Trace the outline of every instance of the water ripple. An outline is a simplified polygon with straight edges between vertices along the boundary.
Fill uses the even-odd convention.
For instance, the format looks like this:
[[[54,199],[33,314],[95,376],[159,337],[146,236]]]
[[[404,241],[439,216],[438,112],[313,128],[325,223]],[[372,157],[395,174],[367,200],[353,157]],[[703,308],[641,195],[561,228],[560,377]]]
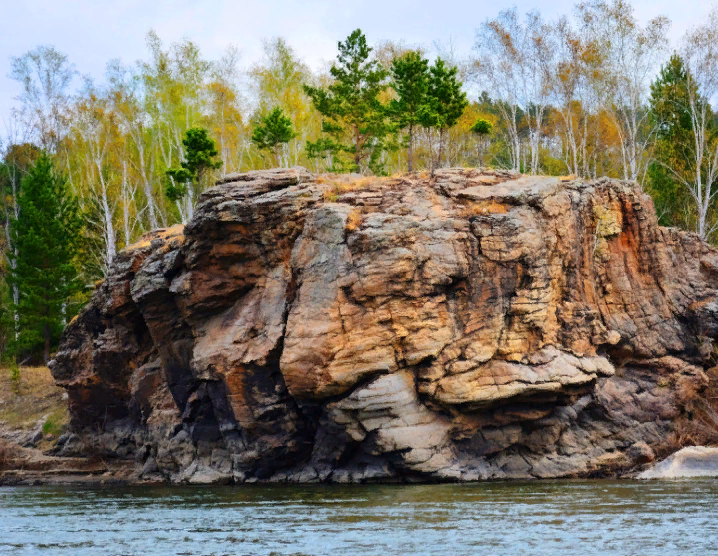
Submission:
[[[564,481],[533,483],[488,483],[464,485],[394,485],[283,487],[249,486],[225,487],[146,487],[86,489],[50,487],[0,488],[0,553],[14,555],[47,555],[68,556],[241,555],[312,556],[337,555],[385,556],[403,554],[454,556],[483,554],[550,555],[698,555],[718,553],[718,480],[654,482]]]

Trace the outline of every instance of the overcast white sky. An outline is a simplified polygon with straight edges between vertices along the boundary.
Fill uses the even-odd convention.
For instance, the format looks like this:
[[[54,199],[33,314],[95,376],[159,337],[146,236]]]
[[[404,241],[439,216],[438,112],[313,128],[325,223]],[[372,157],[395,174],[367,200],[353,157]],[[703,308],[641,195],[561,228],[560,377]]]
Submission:
[[[300,1],[278,0],[94,0],[0,0],[0,119],[6,119],[19,89],[18,84],[8,78],[11,56],[18,56],[40,44],[51,44],[67,54],[79,72],[100,79],[109,59],[121,58],[126,64],[147,56],[144,36],[153,27],[166,44],[187,36],[198,44],[207,58],[219,58],[226,45],[236,44],[242,53],[242,65],[248,67],[261,56],[261,37],[283,36],[311,66],[336,56],[336,44],[358,26],[364,31],[370,44],[386,39],[399,40],[430,46],[436,39],[446,43],[451,37],[462,52],[469,53],[474,41],[475,29],[487,18],[496,16],[500,10],[516,5],[522,13],[538,7],[547,19],[572,12],[575,0],[519,0],[515,2],[436,0],[308,0]],[[644,22],[659,14],[667,15],[673,22],[671,36],[676,42],[686,29],[701,21],[711,8],[711,2],[696,0],[634,0],[636,16]]]

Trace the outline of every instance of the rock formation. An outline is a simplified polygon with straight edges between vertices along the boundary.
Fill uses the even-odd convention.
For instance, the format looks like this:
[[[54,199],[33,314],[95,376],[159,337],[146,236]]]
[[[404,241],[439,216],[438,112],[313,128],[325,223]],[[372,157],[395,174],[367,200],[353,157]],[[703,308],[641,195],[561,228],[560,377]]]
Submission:
[[[641,479],[668,479],[702,477],[718,477],[718,448],[691,446],[683,448],[651,468],[644,471],[637,476]]]
[[[119,254],[105,281],[97,287],[91,302],[66,329],[51,372],[69,396],[73,434],[64,436],[61,454],[101,453],[103,457],[136,458],[137,479],[182,482],[321,482],[474,480],[615,475],[639,468],[676,445],[676,423],[689,420],[705,386],[718,325],[718,252],[692,234],[659,227],[651,200],[632,183],[603,179],[588,182],[489,170],[451,169],[386,178],[317,175],[297,168],[232,174],[204,194],[189,224],[153,232]]]

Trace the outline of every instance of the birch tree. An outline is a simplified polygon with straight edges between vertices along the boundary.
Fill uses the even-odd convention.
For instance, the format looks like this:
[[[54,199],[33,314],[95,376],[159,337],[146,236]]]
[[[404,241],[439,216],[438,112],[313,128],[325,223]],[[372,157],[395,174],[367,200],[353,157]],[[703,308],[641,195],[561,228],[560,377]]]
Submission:
[[[718,138],[716,134],[715,114],[710,103],[718,101],[718,9],[713,8],[704,23],[687,32],[683,39],[681,51],[686,68],[686,95],[693,134],[693,142],[688,173],[673,171],[675,178],[685,185],[694,201],[697,214],[695,231],[703,239],[709,238],[718,228],[718,222],[715,217],[715,199],[718,194]]]
[[[275,108],[281,108],[290,119],[296,134],[293,139],[284,144],[280,152],[280,165],[289,166],[299,164],[307,140],[319,137],[321,124],[319,115],[313,108],[310,100],[302,86],[311,81],[311,71],[294,50],[284,39],[277,37],[263,42],[263,56],[261,62],[252,67],[249,73],[251,89],[256,105],[252,120],[257,122],[266,117]]]
[[[478,57],[475,61],[475,71],[488,85],[494,97],[499,100],[496,104],[505,123],[508,149],[511,168],[517,171],[521,170],[521,148],[518,116],[521,91],[521,72],[519,68],[520,52],[516,45],[517,39],[523,32],[516,9],[501,11],[497,19],[485,21],[477,32],[475,47]]]
[[[153,170],[156,165],[153,159],[154,150],[152,144],[154,137],[152,130],[148,129],[147,118],[140,88],[142,83],[139,76],[130,74],[129,70],[121,65],[118,60],[108,64],[108,78],[110,86],[110,94],[113,104],[113,110],[119,120],[126,138],[126,142],[129,146],[125,149],[125,172],[128,163],[135,171],[135,179],[140,182],[145,200],[145,205],[150,230],[159,228],[159,210],[155,199]],[[129,145],[133,152],[131,155]]]
[[[44,149],[50,152],[55,152],[67,126],[67,112],[70,102],[69,87],[76,73],[73,65],[69,63],[67,55],[57,50],[52,45],[42,45],[20,56],[11,58],[11,77],[22,85],[22,92],[17,98],[21,104],[20,114],[26,121],[26,125],[34,131],[35,138]]]
[[[596,82],[601,79],[603,60],[595,43],[584,40],[565,18],[559,18],[554,27],[556,51],[555,63],[550,73],[550,82],[553,104],[560,117],[560,124],[554,127],[554,132],[563,135],[563,159],[567,173],[585,177],[590,175],[589,143],[592,130],[591,120],[600,109],[596,94]]]
[[[97,206],[99,214],[99,222],[89,222],[99,229],[102,237],[102,250],[100,257],[103,274],[106,275],[116,255],[117,243],[117,234],[115,226],[115,213],[118,199],[109,191],[113,184],[109,161],[112,139],[116,134],[114,116],[101,92],[97,91],[91,83],[87,83],[83,102],[78,105],[76,115],[73,119],[75,130],[78,136],[75,146],[84,148],[86,180],[91,202]]]
[[[597,51],[601,53],[604,71],[601,79],[594,82],[597,98],[601,99],[602,107],[611,118],[619,139],[618,144],[624,179],[643,182],[648,162],[647,153],[654,138],[655,129],[650,126],[649,112],[645,108],[650,84],[661,60],[665,55],[669,44],[667,35],[671,22],[662,15],[650,20],[645,27],[641,27],[634,16],[632,5],[624,0],[614,0],[610,3],[603,0],[588,0],[577,5],[577,13],[585,39],[594,43]]]

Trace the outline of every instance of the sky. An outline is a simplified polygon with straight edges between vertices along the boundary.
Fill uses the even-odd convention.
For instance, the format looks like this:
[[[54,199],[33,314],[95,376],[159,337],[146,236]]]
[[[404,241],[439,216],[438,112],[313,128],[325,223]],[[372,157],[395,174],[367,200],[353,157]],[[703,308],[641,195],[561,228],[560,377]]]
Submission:
[[[336,56],[336,44],[357,27],[361,28],[370,44],[386,40],[404,40],[410,44],[422,44],[430,48],[435,40],[447,44],[451,41],[462,54],[469,54],[474,42],[475,31],[483,21],[514,5],[523,13],[538,8],[547,19],[573,12],[574,0],[520,0],[504,3],[481,0],[355,0],[348,2],[333,0],[230,0],[0,0],[0,121],[6,121],[20,89],[18,84],[9,78],[12,56],[19,56],[41,44],[48,44],[67,54],[79,73],[101,80],[108,60],[119,58],[127,65],[147,56],[145,36],[149,29],[154,29],[166,45],[186,37],[198,44],[206,58],[217,60],[228,45],[235,44],[242,54],[241,65],[247,69],[261,58],[261,41],[263,37],[282,36],[310,66],[317,67]],[[671,39],[676,43],[687,29],[701,21],[711,8],[711,3],[704,0],[634,0],[635,14],[642,24],[658,15],[666,15],[672,20]]]

